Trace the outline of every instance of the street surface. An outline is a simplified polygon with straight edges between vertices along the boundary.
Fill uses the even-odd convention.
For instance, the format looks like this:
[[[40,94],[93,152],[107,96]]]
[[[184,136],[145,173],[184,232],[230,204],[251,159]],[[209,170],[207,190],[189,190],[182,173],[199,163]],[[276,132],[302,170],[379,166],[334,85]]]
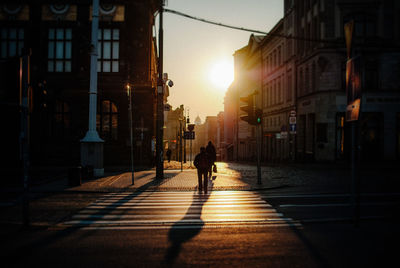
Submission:
[[[342,178],[337,177],[338,183],[333,185],[334,175],[346,171],[336,170],[331,172],[323,185],[324,178],[318,175],[327,170],[285,169],[275,167],[265,168],[263,174],[263,185],[256,185],[254,166],[218,163],[218,172],[210,181],[209,194],[199,194],[196,189],[196,175],[194,170],[167,170],[164,181],[154,181],[154,171],[135,172],[135,186],[129,185],[129,173],[112,174],[103,178],[86,181],[79,187],[69,187],[56,189],[54,184],[44,185],[32,192],[33,199],[30,205],[31,229],[21,229],[19,224],[21,209],[17,199],[3,205],[0,221],[2,225],[0,233],[4,247],[1,254],[4,261],[11,261],[13,267],[41,266],[62,267],[183,267],[188,266],[241,267],[387,267],[396,260],[399,237],[398,224],[399,220],[400,194],[395,188],[387,189],[381,185],[365,181],[360,200],[360,220],[357,228],[354,223],[354,209],[352,196]],[[391,174],[380,174],[385,178],[385,183],[391,182]],[[271,173],[276,182],[265,183]],[[365,189],[380,190],[373,192]],[[300,181],[295,176],[302,176]]]

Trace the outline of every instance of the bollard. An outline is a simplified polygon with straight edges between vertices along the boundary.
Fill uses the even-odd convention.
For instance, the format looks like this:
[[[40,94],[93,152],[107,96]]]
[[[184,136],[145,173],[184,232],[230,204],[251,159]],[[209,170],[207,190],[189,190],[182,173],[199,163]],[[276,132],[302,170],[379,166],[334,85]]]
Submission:
[[[69,168],[68,175],[68,182],[69,186],[79,186],[81,185],[82,173],[82,167],[80,166],[76,166],[78,167],[73,167]]]

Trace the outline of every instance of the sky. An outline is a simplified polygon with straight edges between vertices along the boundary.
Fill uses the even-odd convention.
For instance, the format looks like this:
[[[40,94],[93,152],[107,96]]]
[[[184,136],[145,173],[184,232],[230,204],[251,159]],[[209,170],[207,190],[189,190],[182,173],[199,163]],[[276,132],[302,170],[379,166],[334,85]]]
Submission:
[[[166,12],[163,14],[164,44],[163,70],[174,83],[167,101],[174,109],[183,104],[187,109],[192,123],[198,115],[204,123],[205,116],[215,116],[224,109],[223,103],[226,90],[233,78],[233,55],[235,51],[247,45],[251,32],[241,31],[205,23]],[[168,0],[165,8],[181,12],[196,17],[234,26],[267,32],[283,17],[283,0]],[[157,31],[159,26],[157,21]]]

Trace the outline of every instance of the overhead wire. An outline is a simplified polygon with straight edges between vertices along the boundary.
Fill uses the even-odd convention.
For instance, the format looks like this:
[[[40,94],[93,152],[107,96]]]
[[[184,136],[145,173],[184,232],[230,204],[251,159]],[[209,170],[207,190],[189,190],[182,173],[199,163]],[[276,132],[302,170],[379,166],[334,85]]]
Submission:
[[[163,11],[194,20],[210,24],[228,28],[238,30],[244,31],[261,34],[268,36],[272,36],[277,37],[288,39],[293,39],[312,42],[323,43],[338,44],[342,45],[342,42],[335,41],[331,40],[313,39],[309,38],[305,38],[296,36],[279,34],[267,32],[241,27],[226,24],[210,20],[197,17],[178,11],[164,8]]]

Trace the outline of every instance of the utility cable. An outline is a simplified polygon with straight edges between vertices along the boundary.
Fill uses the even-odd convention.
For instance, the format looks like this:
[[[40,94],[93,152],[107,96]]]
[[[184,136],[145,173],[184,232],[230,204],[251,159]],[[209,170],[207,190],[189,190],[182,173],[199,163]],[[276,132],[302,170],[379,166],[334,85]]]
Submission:
[[[294,39],[304,41],[314,42],[321,43],[326,43],[337,44],[342,45],[342,42],[328,40],[316,39],[305,38],[296,36],[285,35],[281,34],[277,34],[256,30],[240,27],[230,25],[213,21],[197,17],[183,13],[179,11],[164,8],[163,11],[171,13],[180,16],[210,24],[228,28],[233,29],[244,31],[261,34],[269,36],[273,36],[288,39]]]

